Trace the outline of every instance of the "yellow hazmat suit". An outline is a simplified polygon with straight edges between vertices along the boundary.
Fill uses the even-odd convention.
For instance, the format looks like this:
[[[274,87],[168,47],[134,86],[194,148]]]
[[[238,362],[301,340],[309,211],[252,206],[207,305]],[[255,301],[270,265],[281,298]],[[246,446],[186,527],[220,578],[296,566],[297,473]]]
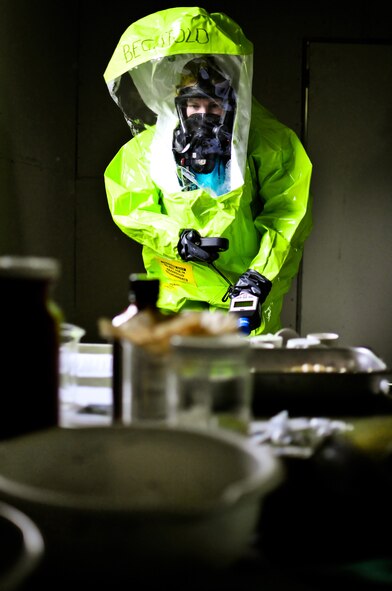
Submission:
[[[123,34],[104,74],[111,95],[123,112],[134,136],[117,153],[106,169],[104,177],[109,208],[115,224],[132,239],[143,245],[143,261],[148,274],[161,280],[159,307],[173,312],[188,307],[228,308],[229,301],[222,301],[229,287],[224,278],[234,284],[247,269],[254,269],[272,282],[272,288],[262,307],[262,322],[252,335],[279,331],[283,299],[299,269],[304,243],[312,228],[310,185],[312,165],[296,134],[281,123],[252,96],[252,75],[253,45],[244,35],[240,27],[224,14],[209,13],[200,8],[170,8],[145,17],[132,24]],[[227,76],[235,92],[236,105],[231,144],[230,189],[221,196],[199,187],[185,191],[178,181],[178,170],[173,153],[173,131],[178,124],[175,102],[176,91],[184,66],[189,59],[211,54]],[[200,262],[183,262],[177,249],[181,229],[196,229],[202,237],[222,237],[229,240],[229,248],[211,265]]]

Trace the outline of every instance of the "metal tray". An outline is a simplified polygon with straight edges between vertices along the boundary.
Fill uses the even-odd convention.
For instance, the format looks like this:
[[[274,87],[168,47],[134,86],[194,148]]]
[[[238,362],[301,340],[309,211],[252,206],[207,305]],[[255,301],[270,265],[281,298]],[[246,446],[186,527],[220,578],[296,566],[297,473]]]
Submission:
[[[252,408],[255,417],[268,417],[286,409],[290,415],[319,416],[359,416],[363,415],[392,413],[392,396],[390,392],[392,377],[392,370],[387,368],[386,364],[369,349],[362,347],[322,347],[309,349],[263,349],[251,348],[251,369],[254,380]]]

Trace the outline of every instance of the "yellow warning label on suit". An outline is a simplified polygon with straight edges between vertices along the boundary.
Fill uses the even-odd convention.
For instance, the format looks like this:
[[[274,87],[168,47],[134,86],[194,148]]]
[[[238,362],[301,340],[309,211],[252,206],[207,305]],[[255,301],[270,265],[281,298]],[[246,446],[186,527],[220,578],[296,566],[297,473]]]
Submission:
[[[194,278],[192,265],[189,263],[175,261],[161,258],[156,258],[159,264],[163,273],[168,279],[188,284],[197,285]]]

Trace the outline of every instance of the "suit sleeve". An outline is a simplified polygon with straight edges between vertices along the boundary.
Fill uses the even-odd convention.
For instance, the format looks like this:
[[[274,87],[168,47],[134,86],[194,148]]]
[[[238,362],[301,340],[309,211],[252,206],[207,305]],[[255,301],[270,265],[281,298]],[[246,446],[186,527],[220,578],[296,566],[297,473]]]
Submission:
[[[178,224],[162,211],[161,194],[158,188],[153,182],[149,173],[149,143],[147,134],[143,133],[135,137],[122,147],[106,168],[104,175],[105,186],[109,209],[115,224],[128,236],[137,242],[169,258],[175,258],[180,229]]]

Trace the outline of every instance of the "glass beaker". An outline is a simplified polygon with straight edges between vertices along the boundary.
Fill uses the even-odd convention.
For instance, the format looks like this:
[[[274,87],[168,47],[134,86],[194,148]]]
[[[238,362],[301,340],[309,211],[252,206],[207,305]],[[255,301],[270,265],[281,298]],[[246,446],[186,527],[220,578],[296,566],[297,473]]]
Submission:
[[[67,415],[76,409],[77,405],[78,366],[79,343],[86,332],[83,328],[73,324],[65,322],[60,324],[59,368],[59,384],[60,418],[60,425],[64,426],[67,422]]]
[[[177,400],[176,423],[206,428],[216,427],[230,429],[244,434],[248,433],[251,419],[252,377],[249,364],[250,342],[245,336],[234,334],[226,334],[217,336],[174,336],[171,341],[172,352],[168,369],[167,386],[169,393],[175,396]]]

